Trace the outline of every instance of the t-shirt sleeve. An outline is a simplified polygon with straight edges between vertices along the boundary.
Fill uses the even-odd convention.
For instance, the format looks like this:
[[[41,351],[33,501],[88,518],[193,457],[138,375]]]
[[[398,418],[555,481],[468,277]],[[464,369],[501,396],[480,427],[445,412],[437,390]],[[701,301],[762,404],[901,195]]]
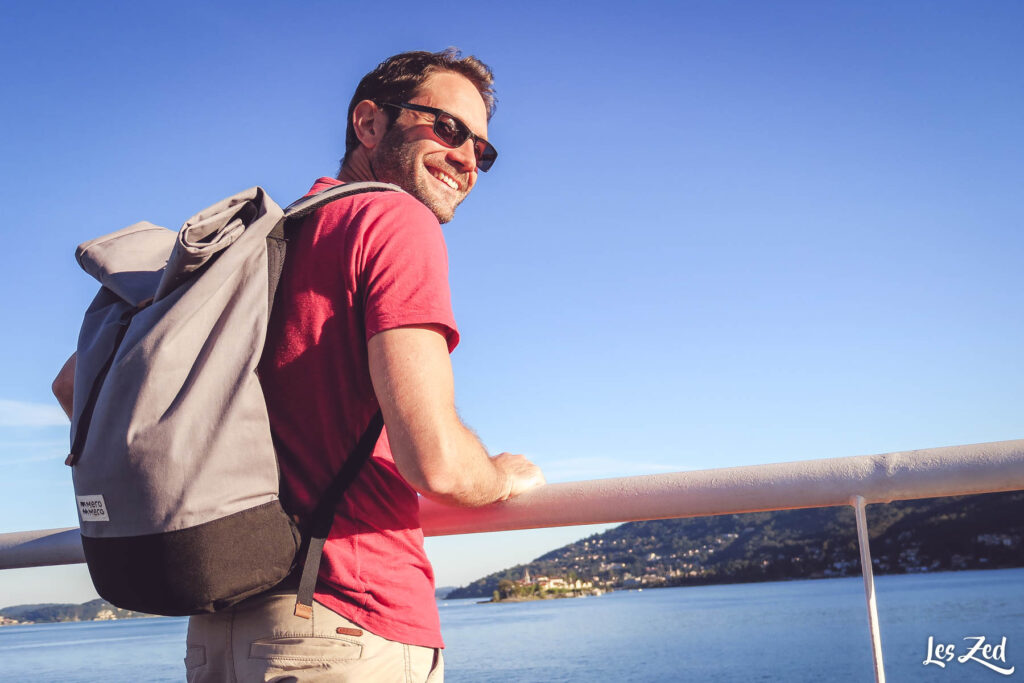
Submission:
[[[412,325],[434,324],[444,328],[449,353],[457,346],[459,337],[452,310],[448,271],[447,251],[441,227],[431,212],[420,202],[406,195],[386,195],[366,205],[359,238],[357,263],[361,266],[358,279],[364,304],[366,340],[385,330]]]

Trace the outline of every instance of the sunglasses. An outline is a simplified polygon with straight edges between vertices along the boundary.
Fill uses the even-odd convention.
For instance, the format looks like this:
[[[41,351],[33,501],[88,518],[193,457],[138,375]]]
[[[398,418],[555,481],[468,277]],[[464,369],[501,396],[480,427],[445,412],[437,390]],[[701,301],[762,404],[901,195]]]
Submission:
[[[490,169],[497,157],[497,151],[487,140],[474,134],[466,124],[456,117],[449,113],[437,108],[421,105],[407,103],[399,104],[382,102],[380,106],[388,106],[400,109],[405,109],[427,113],[434,115],[433,129],[434,135],[444,144],[453,148],[461,147],[468,139],[472,139],[477,168],[484,173]]]

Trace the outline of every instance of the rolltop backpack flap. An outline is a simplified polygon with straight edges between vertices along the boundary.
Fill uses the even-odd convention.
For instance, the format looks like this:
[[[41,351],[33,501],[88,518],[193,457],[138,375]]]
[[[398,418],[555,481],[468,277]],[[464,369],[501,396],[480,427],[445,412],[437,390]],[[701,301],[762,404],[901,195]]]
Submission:
[[[209,265],[229,247],[244,237],[250,251],[261,249],[259,244],[283,217],[283,210],[259,187],[253,187],[220,201],[187,220],[178,233],[166,268],[155,295],[156,300],[165,298],[180,285],[190,280],[197,271]]]
[[[214,611],[278,584],[290,572],[299,544],[298,531],[279,505],[277,464],[263,393],[255,373],[265,340],[268,317],[267,236],[283,218],[282,210],[258,187],[223,200],[188,220],[160,257],[154,253],[130,265],[167,263],[143,278],[137,270],[120,271],[131,259],[123,254],[97,265],[83,249],[82,266],[105,284],[83,322],[76,373],[75,416],[71,465],[79,505],[83,550],[98,594],[119,607],[156,614],[179,615]],[[88,396],[78,390],[79,377],[92,380]]]
[[[80,244],[76,251],[76,259],[82,268],[105,288],[129,305],[135,307],[154,296],[176,239],[176,232],[147,222],[140,222],[115,232]]]

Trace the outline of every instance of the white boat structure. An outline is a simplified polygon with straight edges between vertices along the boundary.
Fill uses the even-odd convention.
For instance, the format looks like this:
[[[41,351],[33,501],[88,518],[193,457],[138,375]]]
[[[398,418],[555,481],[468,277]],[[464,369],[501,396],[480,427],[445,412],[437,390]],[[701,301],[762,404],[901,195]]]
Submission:
[[[435,536],[511,530],[851,505],[855,510],[876,682],[885,681],[865,509],[868,504],[914,499],[1024,490],[1024,439],[978,444],[849,457],[551,484],[507,502],[476,509],[446,507],[427,500],[421,500],[421,519],[425,535]],[[0,569],[69,564],[84,562],[77,528],[0,534]]]

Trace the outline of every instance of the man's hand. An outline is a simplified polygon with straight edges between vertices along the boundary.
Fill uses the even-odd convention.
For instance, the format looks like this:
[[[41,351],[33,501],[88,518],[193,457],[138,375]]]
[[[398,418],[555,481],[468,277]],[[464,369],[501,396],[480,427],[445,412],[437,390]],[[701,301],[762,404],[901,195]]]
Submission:
[[[498,470],[503,473],[506,478],[505,488],[501,500],[505,500],[517,496],[530,489],[544,485],[546,481],[540,468],[524,456],[505,452],[491,457],[491,461]]]

